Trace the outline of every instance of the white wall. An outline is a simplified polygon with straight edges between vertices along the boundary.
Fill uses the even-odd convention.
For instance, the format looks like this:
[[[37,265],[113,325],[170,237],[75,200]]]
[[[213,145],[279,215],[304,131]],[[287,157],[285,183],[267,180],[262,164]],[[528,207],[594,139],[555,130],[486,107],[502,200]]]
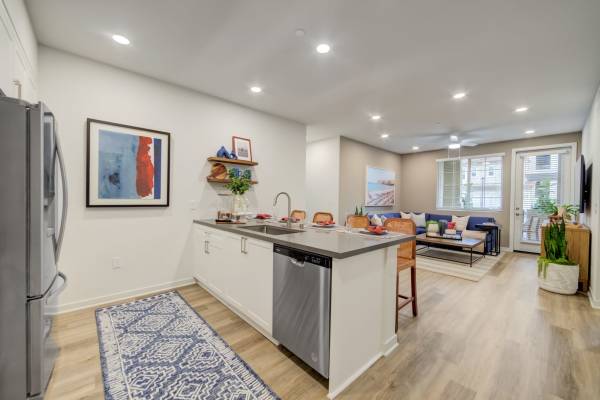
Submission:
[[[307,219],[311,220],[315,212],[320,211],[329,211],[336,217],[339,213],[339,193],[340,171],[340,136],[332,138],[316,141],[308,143],[306,147],[306,175]]]
[[[219,204],[216,193],[223,187],[205,182],[211,166],[205,161],[223,144],[230,148],[232,135],[251,138],[254,157],[260,164],[254,169],[259,183],[247,195],[255,208],[271,213],[273,197],[279,190],[291,193],[294,207],[305,208],[304,185],[297,183],[305,181],[305,127],[301,124],[256,111],[189,90],[45,47],[40,47],[39,54],[40,97],[56,115],[68,173],[70,210],[59,268],[67,274],[70,283],[60,299],[61,310],[102,302],[183,282],[191,278],[191,245],[192,217],[214,218]],[[88,117],[171,132],[171,206],[167,208],[141,209],[86,209],[85,204],[85,181],[86,121]],[[123,268],[114,271],[111,266],[112,257],[122,257]],[[200,204],[197,211],[191,211],[190,202]]]
[[[590,298],[591,302],[594,307],[600,308],[600,215],[599,211],[600,195],[600,87],[597,92],[587,121],[582,134],[582,152],[585,156],[586,166],[594,164],[592,177],[591,210],[586,210],[585,222],[590,227],[592,231],[590,291]]]

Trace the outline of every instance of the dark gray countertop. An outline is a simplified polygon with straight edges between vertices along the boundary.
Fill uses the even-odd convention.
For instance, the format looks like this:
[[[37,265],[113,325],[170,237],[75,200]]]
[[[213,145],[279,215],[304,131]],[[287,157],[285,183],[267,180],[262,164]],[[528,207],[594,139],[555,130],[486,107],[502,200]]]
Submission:
[[[279,235],[270,235],[239,228],[245,226],[264,225],[264,222],[252,222],[242,225],[218,224],[211,220],[194,220],[194,223],[225,231],[274,243],[339,259],[343,259],[364,253],[392,246],[415,239],[415,236],[395,233],[381,237],[376,237],[355,233],[340,232],[335,231],[344,228],[323,228],[305,227],[303,232]],[[268,223],[274,226],[286,226],[276,223]]]

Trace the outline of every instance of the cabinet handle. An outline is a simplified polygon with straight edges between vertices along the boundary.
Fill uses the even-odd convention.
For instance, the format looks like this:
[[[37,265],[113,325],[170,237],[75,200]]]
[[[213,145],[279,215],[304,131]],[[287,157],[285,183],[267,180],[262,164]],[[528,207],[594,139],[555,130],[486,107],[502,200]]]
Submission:
[[[245,254],[249,253],[247,251],[247,238],[243,237],[242,236],[241,245],[241,253]]]
[[[22,98],[22,84],[19,79],[15,79],[14,78],[13,83],[17,88],[17,98],[20,99]]]
[[[208,248],[209,243],[208,240],[206,240],[204,241],[205,247],[204,249],[205,253],[206,254],[210,254]]]

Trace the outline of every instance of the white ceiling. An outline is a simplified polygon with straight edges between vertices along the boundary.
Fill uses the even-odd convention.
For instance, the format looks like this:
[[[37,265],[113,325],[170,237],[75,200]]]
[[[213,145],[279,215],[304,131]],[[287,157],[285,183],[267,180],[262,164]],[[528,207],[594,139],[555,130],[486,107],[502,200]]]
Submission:
[[[100,0],[28,0],[27,5],[40,43],[190,88],[311,125],[309,140],[340,134],[398,152],[409,152],[414,144],[424,150],[446,147],[450,132],[482,143],[523,137],[526,129],[536,129],[536,136],[581,130],[600,79],[600,1],[596,0],[304,0]],[[109,38],[116,32],[131,39],[131,46],[119,46]],[[315,45],[321,42],[331,43],[332,51],[326,55],[316,54]],[[468,97],[461,101],[452,100],[451,95],[458,90],[468,91]],[[247,88],[257,83],[265,88],[261,95],[251,94]],[[528,104],[530,112],[516,115],[513,108]],[[384,117],[377,124],[369,120],[370,113],[379,113]],[[299,27],[307,32],[300,38],[294,33]],[[385,131],[391,135],[386,141],[378,136]]]

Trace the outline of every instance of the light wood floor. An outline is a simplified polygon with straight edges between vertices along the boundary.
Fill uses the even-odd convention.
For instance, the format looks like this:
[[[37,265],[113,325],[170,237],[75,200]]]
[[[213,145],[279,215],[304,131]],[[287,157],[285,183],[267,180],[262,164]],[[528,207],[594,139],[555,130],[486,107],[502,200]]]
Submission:
[[[477,283],[418,270],[419,306],[421,315],[413,320],[408,307],[400,312],[399,347],[388,357],[380,360],[338,397],[342,399],[554,399],[600,399],[600,310],[592,310],[585,296],[561,296],[537,290],[535,256],[509,253],[484,279]],[[282,399],[326,399],[325,383],[288,352],[280,350],[201,288],[191,286],[178,290],[206,320]],[[94,311],[89,309],[57,316],[54,337],[62,349],[47,394],[46,400],[103,399],[103,392]]]

